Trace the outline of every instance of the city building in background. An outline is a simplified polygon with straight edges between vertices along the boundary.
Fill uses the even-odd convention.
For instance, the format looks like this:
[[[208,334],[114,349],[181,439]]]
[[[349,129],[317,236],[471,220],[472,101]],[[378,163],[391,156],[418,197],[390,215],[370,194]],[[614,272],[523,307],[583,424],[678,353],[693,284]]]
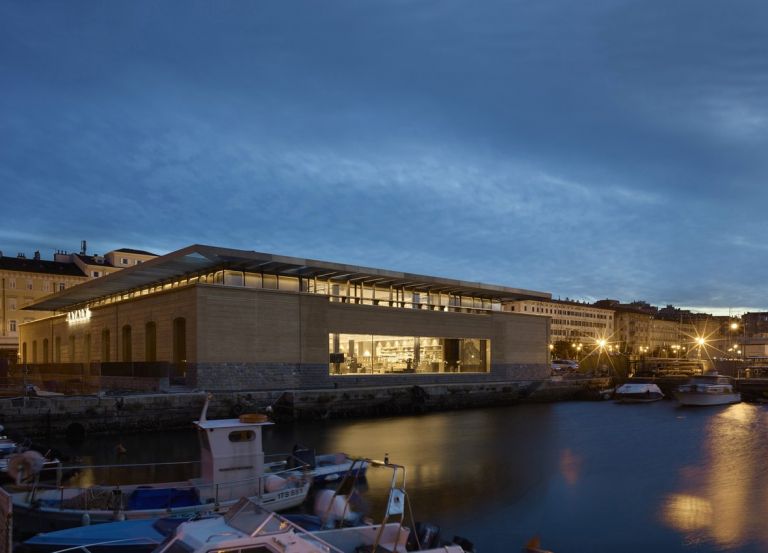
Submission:
[[[578,356],[578,352],[590,350],[602,340],[613,350],[614,346],[614,311],[585,303],[565,300],[549,300],[528,299],[504,303],[504,310],[517,313],[530,314],[537,316],[547,317],[551,319],[550,341],[554,349],[558,346],[558,342],[566,343],[571,345],[558,348],[564,350],[557,356],[562,356],[569,346],[573,349],[572,354]]]
[[[86,252],[86,242],[82,241],[79,253],[55,252],[53,260],[43,260],[38,250],[29,258],[21,252],[14,257],[0,255],[0,322],[2,326],[0,333],[0,365],[16,362],[18,355],[18,345],[19,329],[21,325],[52,314],[51,312],[24,310],[28,305],[42,298],[84,282],[154,258],[156,255],[148,252],[126,248],[112,251],[102,256],[95,254],[89,256]]]

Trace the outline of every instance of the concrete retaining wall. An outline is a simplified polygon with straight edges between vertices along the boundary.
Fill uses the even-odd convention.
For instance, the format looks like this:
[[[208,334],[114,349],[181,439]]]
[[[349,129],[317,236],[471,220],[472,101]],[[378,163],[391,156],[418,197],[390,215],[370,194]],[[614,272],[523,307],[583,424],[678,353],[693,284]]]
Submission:
[[[551,401],[589,397],[590,391],[606,386],[606,382],[586,381],[559,382],[539,381],[523,381],[505,382],[402,385],[368,387],[362,386],[330,389],[246,392],[217,392],[213,397],[208,414],[209,418],[229,418],[248,412],[264,411],[270,405],[277,420],[390,415],[512,404],[519,401]],[[191,428],[193,420],[198,420],[206,392],[108,396],[72,396],[1,398],[0,403],[0,422],[9,432],[30,437],[48,439],[65,437],[81,439],[90,435],[164,430],[178,428]]]

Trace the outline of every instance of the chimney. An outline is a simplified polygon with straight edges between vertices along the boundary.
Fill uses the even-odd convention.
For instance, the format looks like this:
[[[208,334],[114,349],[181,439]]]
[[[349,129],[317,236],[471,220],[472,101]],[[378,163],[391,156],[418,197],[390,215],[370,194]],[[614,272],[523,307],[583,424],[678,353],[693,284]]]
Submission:
[[[26,257],[24,253],[22,252],[20,252],[17,254],[17,258],[20,259],[26,259]]]
[[[40,252],[38,249],[34,254],[34,260],[40,260],[41,258]]]
[[[82,240],[81,243],[81,250],[80,254],[82,255],[86,255],[87,248],[87,244],[86,240]]]

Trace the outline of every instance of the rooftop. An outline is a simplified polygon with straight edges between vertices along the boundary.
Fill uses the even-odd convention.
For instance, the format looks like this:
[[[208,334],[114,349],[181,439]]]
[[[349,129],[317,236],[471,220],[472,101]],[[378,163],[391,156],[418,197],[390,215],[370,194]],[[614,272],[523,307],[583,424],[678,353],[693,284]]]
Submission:
[[[306,259],[296,258],[252,251],[223,248],[205,245],[193,245],[62,291],[29,305],[26,309],[52,311],[73,309],[102,298],[176,280],[180,278],[223,269],[342,281],[348,281],[366,285],[405,287],[417,291],[472,295],[490,299],[508,300],[523,299],[551,299],[550,293],[472,282]]]
[[[141,250],[128,248],[121,248],[113,251],[116,252],[120,252],[124,253],[142,255],[153,256],[157,256],[157,254]]]
[[[75,264],[71,263],[44,260],[32,258],[9,257],[3,256],[0,259],[0,270],[51,274],[82,277],[86,276]]]

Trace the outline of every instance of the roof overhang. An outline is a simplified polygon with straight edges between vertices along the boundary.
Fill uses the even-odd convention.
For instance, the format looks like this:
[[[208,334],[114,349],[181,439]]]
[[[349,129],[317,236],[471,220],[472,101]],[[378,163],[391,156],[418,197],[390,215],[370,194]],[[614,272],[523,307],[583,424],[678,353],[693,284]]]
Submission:
[[[251,272],[258,272],[307,278],[321,278],[367,285],[407,287],[426,292],[464,294],[502,300],[530,299],[551,300],[549,293],[429,276],[313,260],[296,258],[258,252],[201,245],[193,245],[182,249],[106,275],[40,299],[24,309],[54,311],[70,310],[100,299],[141,289],[153,285],[158,285],[182,278],[221,269]]]

